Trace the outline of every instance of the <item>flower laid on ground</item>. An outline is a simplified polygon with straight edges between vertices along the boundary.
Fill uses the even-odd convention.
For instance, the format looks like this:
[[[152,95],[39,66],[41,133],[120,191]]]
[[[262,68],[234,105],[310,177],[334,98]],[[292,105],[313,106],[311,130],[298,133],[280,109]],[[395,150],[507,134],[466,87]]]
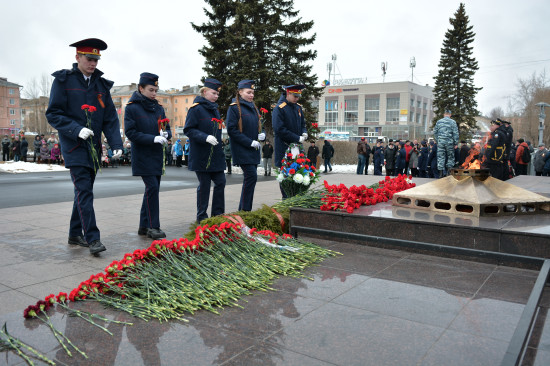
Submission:
[[[213,124],[213,129],[212,136],[216,137],[216,130],[220,130],[224,128],[225,127],[224,120],[222,119],[212,118],[211,121]],[[211,163],[211,159],[213,154],[214,146],[215,145],[211,145],[211,148],[208,160],[206,167],[206,169],[208,169]]]
[[[49,359],[43,354],[26,343],[17,338],[10,335],[7,329],[7,325],[5,322],[0,332],[0,352],[7,351],[14,351],[19,357],[23,358],[28,365],[34,365],[34,364],[31,358],[37,359],[44,362],[49,365],[55,365],[55,362]]]
[[[387,177],[376,185],[369,187],[362,185],[358,187],[355,185],[349,188],[342,184],[338,185],[329,185],[325,180],[324,185],[328,192],[322,196],[322,203],[320,210],[327,211],[331,210],[338,211],[344,211],[351,213],[362,205],[374,205],[381,202],[386,202],[392,199],[394,194],[410,188],[415,187],[415,183],[411,183],[411,178],[401,174],[394,178]]]
[[[281,162],[282,164],[280,169],[277,169],[277,180],[280,184],[288,197],[292,197],[303,192],[307,191],[311,184],[315,183],[319,179],[319,174],[315,167],[305,155],[302,146],[298,144],[293,143],[289,145]]]
[[[69,348],[69,346],[83,356],[83,357],[88,358],[85,352],[84,352],[74,345],[70,339],[62,332],[55,328],[50,318],[47,314],[47,312],[51,305],[51,299],[49,296],[47,300],[40,300],[34,305],[30,305],[25,309],[23,314],[26,319],[38,319],[48,326],[56,338],[67,354],[72,357],[72,353]]]
[[[92,158],[92,163],[94,167],[94,171],[96,174],[98,167],[101,172],[101,164],[96,150],[93,141],[93,136],[90,136],[87,140],[89,145],[91,158]],[[81,109],[85,111],[87,121],[86,126],[88,129],[93,130],[92,125],[92,114],[98,109],[94,106],[85,104],[81,106]]]
[[[160,117],[159,116],[158,123],[158,127],[159,133],[162,137],[163,136],[163,132],[165,132],[166,128],[170,121],[168,118],[160,119]],[[166,151],[165,144],[162,145],[163,155],[163,164],[162,175],[166,175],[165,174]]]
[[[203,309],[218,313],[217,309],[226,306],[241,306],[236,303],[241,296],[251,294],[251,290],[270,290],[269,284],[279,275],[298,276],[304,268],[337,253],[293,238],[288,234],[280,235],[267,230],[249,229],[240,224],[226,222],[219,225],[196,227],[194,239],[156,240],[146,249],[137,249],[132,253],[125,254],[121,260],[110,263],[103,272],[92,276],[70,292],[68,296],[62,292],[56,297],[52,294],[47,296],[46,304],[56,303],[67,309],[66,302],[91,299],[146,320],[153,318],[163,320],[174,318],[180,319],[183,314]],[[23,315],[33,317],[38,313],[32,305]]]

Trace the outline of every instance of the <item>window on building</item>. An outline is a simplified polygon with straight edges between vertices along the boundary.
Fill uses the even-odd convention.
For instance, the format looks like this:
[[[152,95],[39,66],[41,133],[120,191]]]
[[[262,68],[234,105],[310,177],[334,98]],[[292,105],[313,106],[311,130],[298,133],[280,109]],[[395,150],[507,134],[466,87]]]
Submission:
[[[163,103],[168,103],[168,99],[167,98],[163,98]]]
[[[11,105],[15,105],[15,99],[11,98],[9,100],[9,104]]]
[[[188,104],[188,98],[186,98],[185,103]]]
[[[15,89],[9,89],[9,93],[10,95],[14,95],[15,93]]]
[[[417,113],[416,116],[416,122],[417,124],[420,123],[421,114],[419,113]]]
[[[422,104],[420,100],[418,100],[417,103],[417,108],[421,108],[421,104]]]
[[[414,113],[413,111],[409,111],[409,122],[413,122],[414,120]]]
[[[345,102],[345,107],[344,122],[357,122],[358,120],[358,99],[346,99]]]
[[[186,112],[188,112],[189,108],[187,106],[186,108]]]
[[[378,122],[379,120],[379,109],[380,101],[379,97],[367,97],[365,100],[365,122]]]
[[[178,109],[176,106],[175,111],[177,114]]]
[[[16,120],[15,119],[11,119],[10,121],[10,125],[14,126],[16,124]]]
[[[176,103],[177,105],[178,101],[177,97],[174,101],[175,105]]]
[[[338,118],[338,101],[336,100],[326,100],[325,103],[325,124],[332,123],[330,124],[334,124],[337,122]]]
[[[15,115],[15,109],[9,109],[9,114],[11,115]]]
[[[427,110],[427,103],[423,103],[423,109],[426,110]]]
[[[387,97],[386,119],[386,121],[390,121],[392,122],[399,121],[399,117],[400,109],[399,111],[400,98],[398,97]]]
[[[425,113],[423,116],[424,124],[427,125],[428,121],[427,115]]]
[[[416,99],[412,98],[410,100],[410,107],[414,107],[414,104],[415,100]]]
[[[178,119],[178,116],[175,116],[175,120],[177,123]]]

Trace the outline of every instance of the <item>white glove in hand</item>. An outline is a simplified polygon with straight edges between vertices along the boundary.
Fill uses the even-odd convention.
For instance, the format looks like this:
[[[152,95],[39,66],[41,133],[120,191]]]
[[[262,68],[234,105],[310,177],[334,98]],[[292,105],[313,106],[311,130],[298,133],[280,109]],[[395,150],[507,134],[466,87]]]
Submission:
[[[303,133],[302,135],[304,138],[304,140],[307,139],[308,135],[308,133]]]
[[[208,135],[206,139],[206,142],[214,146],[218,144],[218,140],[216,139],[217,138],[211,135]]]
[[[258,140],[260,141],[264,141],[265,139],[265,133],[259,133],[258,136]]]
[[[251,147],[252,147],[256,149],[260,149],[261,145],[259,142],[254,140],[253,142],[252,140]]]
[[[94,134],[92,130],[87,128],[82,128],[79,133],[78,137],[84,140],[88,139],[90,136],[94,136]]]
[[[306,137],[304,137],[303,135],[299,137],[299,143],[301,143],[305,141]]]
[[[167,144],[167,139],[165,137],[161,136],[155,136],[154,139],[154,143],[165,144]]]
[[[122,154],[122,150],[120,149],[116,149],[118,150],[114,150],[113,153],[112,159],[118,159],[120,158]]]
[[[168,138],[168,132],[164,131],[161,130],[161,131],[160,135],[166,138],[167,140]]]

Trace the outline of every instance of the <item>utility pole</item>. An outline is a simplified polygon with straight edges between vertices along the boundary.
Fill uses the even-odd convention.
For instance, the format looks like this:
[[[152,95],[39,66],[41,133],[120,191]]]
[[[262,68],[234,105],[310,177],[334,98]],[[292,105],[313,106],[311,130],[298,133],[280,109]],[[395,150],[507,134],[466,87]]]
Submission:
[[[383,78],[383,82],[385,82],[385,78],[387,71],[388,65],[387,60],[386,62],[382,62],[381,65],[382,74]]]
[[[542,102],[536,104],[536,106],[540,107],[539,122],[539,128],[538,145],[542,144],[543,142],[544,122],[546,116],[544,110],[545,107],[550,107],[550,104]]]
[[[416,63],[414,55],[410,60],[411,76],[411,82],[414,82],[414,67],[416,67]]]

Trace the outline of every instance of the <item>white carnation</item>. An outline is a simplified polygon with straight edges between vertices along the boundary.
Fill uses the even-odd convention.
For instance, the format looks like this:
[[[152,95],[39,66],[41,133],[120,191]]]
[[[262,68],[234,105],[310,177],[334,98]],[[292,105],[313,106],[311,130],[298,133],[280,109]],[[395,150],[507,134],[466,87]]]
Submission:
[[[279,173],[277,177],[277,181],[280,182],[282,182],[283,181],[285,177],[284,177],[283,173]]]
[[[299,173],[294,175],[293,179],[296,183],[301,184],[303,182],[304,178],[301,174],[300,175]]]
[[[304,176],[302,184],[306,186],[308,186],[310,183],[310,179],[309,175],[305,175],[307,176]]]

